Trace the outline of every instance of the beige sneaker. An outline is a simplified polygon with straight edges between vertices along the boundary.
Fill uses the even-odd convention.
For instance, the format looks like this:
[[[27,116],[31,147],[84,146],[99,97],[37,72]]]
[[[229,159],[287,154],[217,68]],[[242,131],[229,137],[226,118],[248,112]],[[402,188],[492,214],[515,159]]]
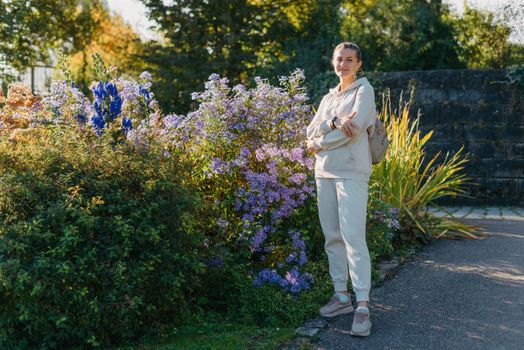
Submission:
[[[331,298],[327,304],[320,308],[320,315],[323,317],[334,317],[343,314],[350,313],[354,311],[354,309],[351,303],[351,300],[348,296],[349,300],[346,302],[341,302],[337,294],[334,294]]]
[[[353,323],[351,328],[350,335],[354,336],[365,337],[370,335],[370,331],[372,323],[370,321],[370,317],[369,312],[361,308],[357,308],[354,315]]]

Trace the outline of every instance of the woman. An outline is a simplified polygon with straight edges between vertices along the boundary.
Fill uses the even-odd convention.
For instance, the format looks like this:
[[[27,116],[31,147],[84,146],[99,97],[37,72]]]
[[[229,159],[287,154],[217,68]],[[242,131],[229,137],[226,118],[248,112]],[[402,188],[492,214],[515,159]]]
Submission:
[[[371,280],[371,264],[365,236],[368,193],[368,183],[371,173],[371,158],[368,141],[368,128],[370,133],[376,117],[374,90],[366,78],[355,78],[362,65],[361,49],[354,43],[345,42],[340,44],[334,49],[332,63],[341,83],[324,96],[314,118],[307,129],[307,146],[309,151],[316,155],[315,173],[320,221],[325,238],[325,248],[328,256],[330,273],[334,286],[335,293],[328,303],[320,309],[320,314],[325,317],[332,317],[354,311],[347,289],[348,273],[356,296],[357,305],[350,334],[357,336],[369,336],[371,326],[368,305]]]

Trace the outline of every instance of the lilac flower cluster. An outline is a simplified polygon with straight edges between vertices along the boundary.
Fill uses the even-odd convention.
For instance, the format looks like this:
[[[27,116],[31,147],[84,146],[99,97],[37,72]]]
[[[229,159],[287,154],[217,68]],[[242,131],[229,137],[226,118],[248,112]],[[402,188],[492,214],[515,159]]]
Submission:
[[[180,152],[184,152],[190,140],[191,131],[188,117],[183,115],[169,114],[162,117],[159,111],[155,109],[154,113],[150,113],[141,120],[136,127],[127,134],[127,139],[133,143],[146,148],[153,139],[168,148]]]
[[[310,289],[314,280],[312,275],[308,273],[301,274],[296,267],[287,272],[283,278],[276,269],[265,268],[258,273],[253,282],[255,286],[259,287],[266,283],[273,285],[277,285],[284,290],[297,295],[300,291]]]
[[[250,227],[251,222],[263,223],[272,227],[278,226],[283,220],[291,215],[295,209],[301,206],[309,196],[313,194],[314,189],[313,184],[305,182],[305,175],[301,173],[290,175],[290,177],[298,177],[304,180],[300,182],[294,182],[288,181],[288,183],[279,180],[279,174],[267,171],[263,172],[254,172],[248,169],[244,173],[247,184],[247,188],[239,188],[237,191],[237,197],[243,205],[236,209],[243,213],[243,217],[244,227]],[[275,165],[269,164],[269,168]]]
[[[292,245],[291,243],[292,250],[290,254],[286,258],[286,262],[289,264],[295,263],[299,266],[304,266],[307,262],[307,256],[305,251],[306,247],[305,241],[300,238],[301,231],[292,231],[290,233],[292,240]]]
[[[395,230],[399,230],[400,228],[400,224],[398,220],[399,219],[393,218],[387,218],[386,217],[385,222],[388,227],[389,228]]]
[[[388,231],[384,234],[390,239],[395,236],[395,232],[399,231],[401,227],[399,219],[400,209],[398,208],[386,208],[388,209],[383,211],[379,210],[375,210],[371,219],[371,220],[375,222],[384,224]]]
[[[51,122],[60,124],[66,122],[69,118],[73,118],[78,123],[82,125],[87,121],[88,117],[94,113],[94,110],[89,100],[74,83],[70,83],[64,80],[54,80],[51,82],[49,95],[43,99],[43,104],[49,108],[53,113],[53,118]]]
[[[157,102],[154,98],[154,94],[150,90],[152,83],[152,78],[149,72],[145,71],[139,77],[139,81],[135,81],[121,78],[117,79],[115,83],[122,98],[122,115],[126,118],[132,118],[137,124],[141,121],[149,117],[152,111],[156,111]]]
[[[222,219],[218,219],[217,221],[217,225],[223,230],[224,230],[228,227],[230,223],[226,220]]]
[[[314,280],[312,275],[308,273],[301,273],[299,267],[304,265],[307,261],[305,250],[306,246],[304,241],[300,237],[300,231],[291,230],[289,233],[292,240],[291,246],[292,250],[286,258],[286,263],[293,267],[288,271],[282,273],[278,270],[282,270],[285,265],[282,263],[278,263],[278,269],[263,268],[252,281],[255,286],[260,286],[265,283],[279,286],[286,291],[296,295],[301,291],[309,289]]]
[[[286,149],[266,144],[252,152],[245,148],[241,149],[238,157],[229,162],[225,162],[215,159],[212,166],[214,174],[223,174],[236,171],[241,177],[242,187],[237,188],[236,195],[237,196],[235,210],[241,213],[242,225],[244,229],[243,236],[250,236],[249,232],[254,232],[251,236],[251,248],[253,252],[267,252],[268,248],[264,244],[269,235],[275,232],[284,219],[292,215],[295,209],[303,205],[306,199],[314,195],[314,185],[312,180],[308,181],[305,171],[310,171],[313,165],[312,158],[305,158],[305,152],[303,148]]]
[[[263,79],[255,78],[256,88],[248,89],[242,85],[238,85],[232,88],[228,87],[228,80],[213,73],[206,84],[206,91],[199,93],[193,93],[192,98],[200,102],[199,109],[187,116],[198,124],[194,135],[206,138],[211,142],[232,142],[237,140],[244,146],[254,149],[259,145],[269,143],[281,146],[305,137],[305,127],[310,118],[311,108],[306,102],[308,97],[297,86],[293,89],[301,93],[292,95],[284,88],[273,86]],[[297,84],[303,79],[303,71],[296,71],[289,80]]]

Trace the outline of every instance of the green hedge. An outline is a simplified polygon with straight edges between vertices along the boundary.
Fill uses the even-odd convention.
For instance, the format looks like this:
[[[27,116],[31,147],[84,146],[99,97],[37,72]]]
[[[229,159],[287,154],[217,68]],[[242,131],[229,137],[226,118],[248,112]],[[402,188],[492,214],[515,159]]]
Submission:
[[[160,149],[137,150],[129,146],[112,144],[103,138],[81,137],[78,128],[56,128],[48,130],[35,130],[21,142],[0,140],[0,349],[63,349],[107,347],[158,331],[180,320],[191,304],[191,293],[201,287],[202,263],[198,260],[201,238],[194,228],[191,213],[198,202],[179,181],[180,165],[173,156],[165,157]]]

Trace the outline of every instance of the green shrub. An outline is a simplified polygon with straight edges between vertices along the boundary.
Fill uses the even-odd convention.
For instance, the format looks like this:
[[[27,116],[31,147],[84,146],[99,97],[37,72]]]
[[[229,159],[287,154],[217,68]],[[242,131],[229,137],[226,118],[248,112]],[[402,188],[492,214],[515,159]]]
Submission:
[[[147,152],[124,145],[113,146],[103,137],[83,137],[77,128],[34,129],[30,136],[14,141],[0,140],[0,349],[63,349],[107,347],[157,331],[180,320],[192,302],[191,293],[201,285],[202,264],[197,256],[201,237],[193,229],[191,211],[197,202],[182,185],[178,176],[180,165],[173,157],[165,157],[151,146]]]

